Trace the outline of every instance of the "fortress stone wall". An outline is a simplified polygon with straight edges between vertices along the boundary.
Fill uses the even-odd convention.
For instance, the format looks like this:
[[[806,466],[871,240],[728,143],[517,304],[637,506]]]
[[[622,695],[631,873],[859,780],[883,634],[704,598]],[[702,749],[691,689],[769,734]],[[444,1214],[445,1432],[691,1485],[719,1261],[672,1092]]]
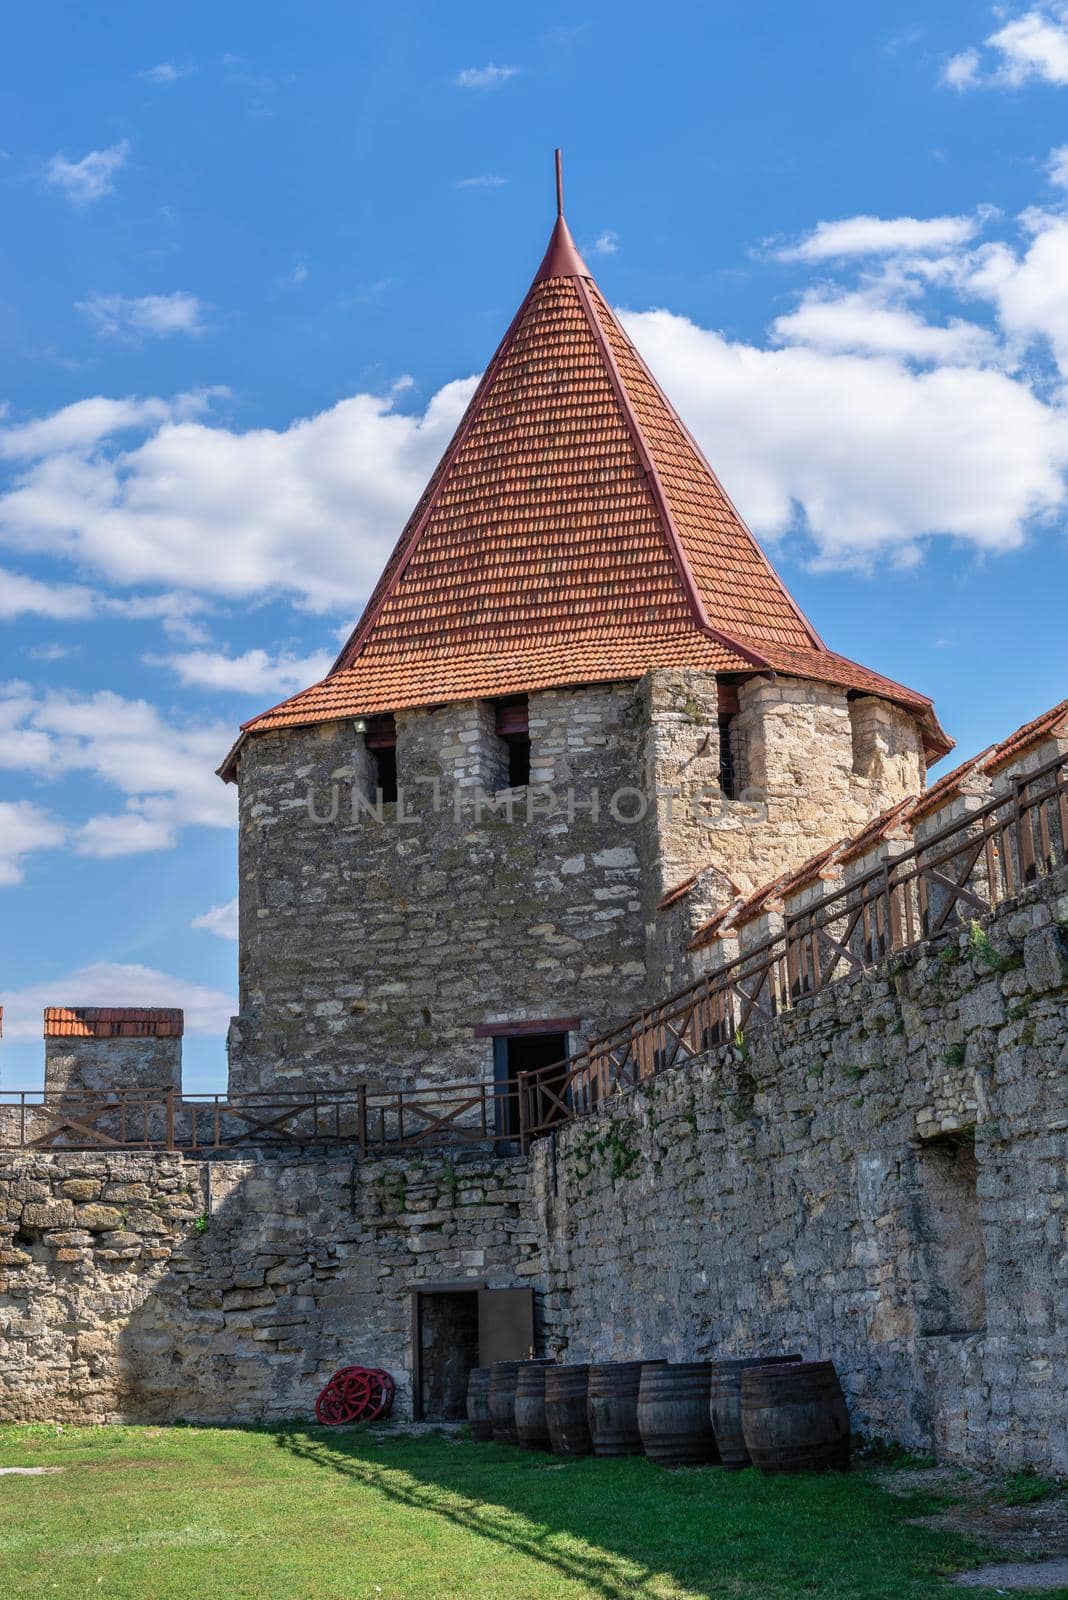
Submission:
[[[396,713],[399,800],[370,810],[373,771],[364,735],[351,720],[260,734],[246,745],[240,759],[240,1011],[231,1035],[231,1088],[338,1087],[360,1078],[376,1086],[469,1081],[492,1076],[492,1041],[474,1036],[477,1025],[577,1019],[571,1044],[593,1037],[691,975],[681,951],[701,916],[860,826],[887,806],[921,789],[924,771],[920,733],[914,718],[885,702],[796,678],[742,682],[729,731],[735,758],[735,796],[720,790],[720,688],[711,672],[650,672],[638,683],[546,691],[529,697],[531,785],[507,793],[503,748],[488,701]],[[685,927],[658,919],[659,900],[699,867],[707,894],[679,903]]]
[[[357,1165],[347,1151],[318,1152],[192,1161],[176,1155],[0,1153],[0,1420],[249,1422],[309,1415],[318,1389],[340,1365],[379,1364],[396,1376],[401,1413],[411,1411],[411,1290],[422,1283],[461,1279],[501,1287],[528,1284],[540,1250],[524,1161],[474,1156],[454,1159],[438,1154]]]
[[[568,1359],[737,1354],[795,1348],[838,1364],[858,1428],[957,1460],[1067,1471],[1068,1177],[1068,872],[1061,870],[1007,903],[976,932],[969,926],[825,990],[732,1047],[667,1073],[533,1146],[529,1158],[425,1156],[360,1162],[342,1150],[190,1161],[171,1155],[5,1152],[0,1159],[0,1416],[6,1419],[250,1420],[308,1414],[319,1384],[336,1366],[358,1360],[387,1366],[399,1380],[402,1415],[412,1405],[411,1289],[434,1282],[532,1286],[537,1293],[539,1345]]]

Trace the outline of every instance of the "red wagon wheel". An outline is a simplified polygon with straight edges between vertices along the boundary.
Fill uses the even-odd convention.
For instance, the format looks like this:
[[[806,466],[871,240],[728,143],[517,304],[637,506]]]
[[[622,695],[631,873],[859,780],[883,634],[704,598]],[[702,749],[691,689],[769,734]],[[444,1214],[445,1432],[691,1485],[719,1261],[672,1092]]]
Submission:
[[[391,1376],[382,1369],[365,1368],[361,1366],[350,1366],[338,1370],[320,1392],[315,1404],[315,1415],[321,1424],[329,1426],[376,1420],[389,1414],[395,1393],[395,1385]]]

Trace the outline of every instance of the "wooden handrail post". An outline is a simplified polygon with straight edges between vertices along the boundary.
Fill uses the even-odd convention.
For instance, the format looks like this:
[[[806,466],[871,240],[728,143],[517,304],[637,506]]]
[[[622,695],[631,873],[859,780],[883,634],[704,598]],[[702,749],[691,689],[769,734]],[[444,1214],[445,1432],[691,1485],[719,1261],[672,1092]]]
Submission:
[[[173,1087],[168,1089],[166,1097],[166,1149],[172,1152],[175,1148],[175,1091]]]
[[[517,1077],[517,1093],[519,1114],[521,1151],[525,1156],[528,1152],[530,1140],[529,1129],[528,1081],[529,1073],[521,1071]]]
[[[367,1087],[365,1083],[360,1083],[357,1087],[357,1107],[358,1139],[361,1159],[365,1159],[367,1154]]]

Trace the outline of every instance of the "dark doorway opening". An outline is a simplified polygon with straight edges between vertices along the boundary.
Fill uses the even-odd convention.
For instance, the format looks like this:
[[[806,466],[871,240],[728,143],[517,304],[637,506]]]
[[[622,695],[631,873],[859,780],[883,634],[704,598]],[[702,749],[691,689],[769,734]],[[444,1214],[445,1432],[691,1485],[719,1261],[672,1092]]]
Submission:
[[[520,1073],[533,1072],[562,1063],[568,1054],[568,1036],[567,1032],[527,1032],[497,1036],[494,1041],[497,1129],[501,1141],[512,1142],[518,1140],[520,1133],[518,1078]],[[551,1091],[562,1096],[561,1082],[566,1070],[561,1065],[559,1071],[546,1074],[542,1080]],[[557,1115],[548,1120],[556,1120],[561,1113],[557,1107]]]
[[[461,1291],[421,1295],[421,1315],[418,1320],[420,1385],[419,1412],[427,1420],[461,1420],[466,1414],[466,1395],[469,1372],[478,1364],[478,1319],[477,1292]]]
[[[534,1318],[533,1291],[528,1288],[488,1289],[481,1284],[461,1281],[418,1288],[412,1292],[413,1410],[414,1420],[459,1420],[465,1417],[468,1378],[472,1367],[492,1365],[495,1361],[526,1359],[534,1355]]]

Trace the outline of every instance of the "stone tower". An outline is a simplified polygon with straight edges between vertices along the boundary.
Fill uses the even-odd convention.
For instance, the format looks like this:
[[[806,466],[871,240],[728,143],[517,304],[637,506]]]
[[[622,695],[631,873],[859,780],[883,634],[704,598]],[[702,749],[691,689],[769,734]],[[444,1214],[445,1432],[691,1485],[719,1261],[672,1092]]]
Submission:
[[[683,931],[661,905],[687,879],[700,883],[684,899],[690,925],[922,788],[926,761],[950,748],[928,699],[829,651],[793,601],[594,283],[560,211],[543,261],[345,648],[325,679],[247,724],[220,772],[240,785],[240,1013],[231,1030],[231,1089],[474,1082],[551,1061],[692,974]]]

